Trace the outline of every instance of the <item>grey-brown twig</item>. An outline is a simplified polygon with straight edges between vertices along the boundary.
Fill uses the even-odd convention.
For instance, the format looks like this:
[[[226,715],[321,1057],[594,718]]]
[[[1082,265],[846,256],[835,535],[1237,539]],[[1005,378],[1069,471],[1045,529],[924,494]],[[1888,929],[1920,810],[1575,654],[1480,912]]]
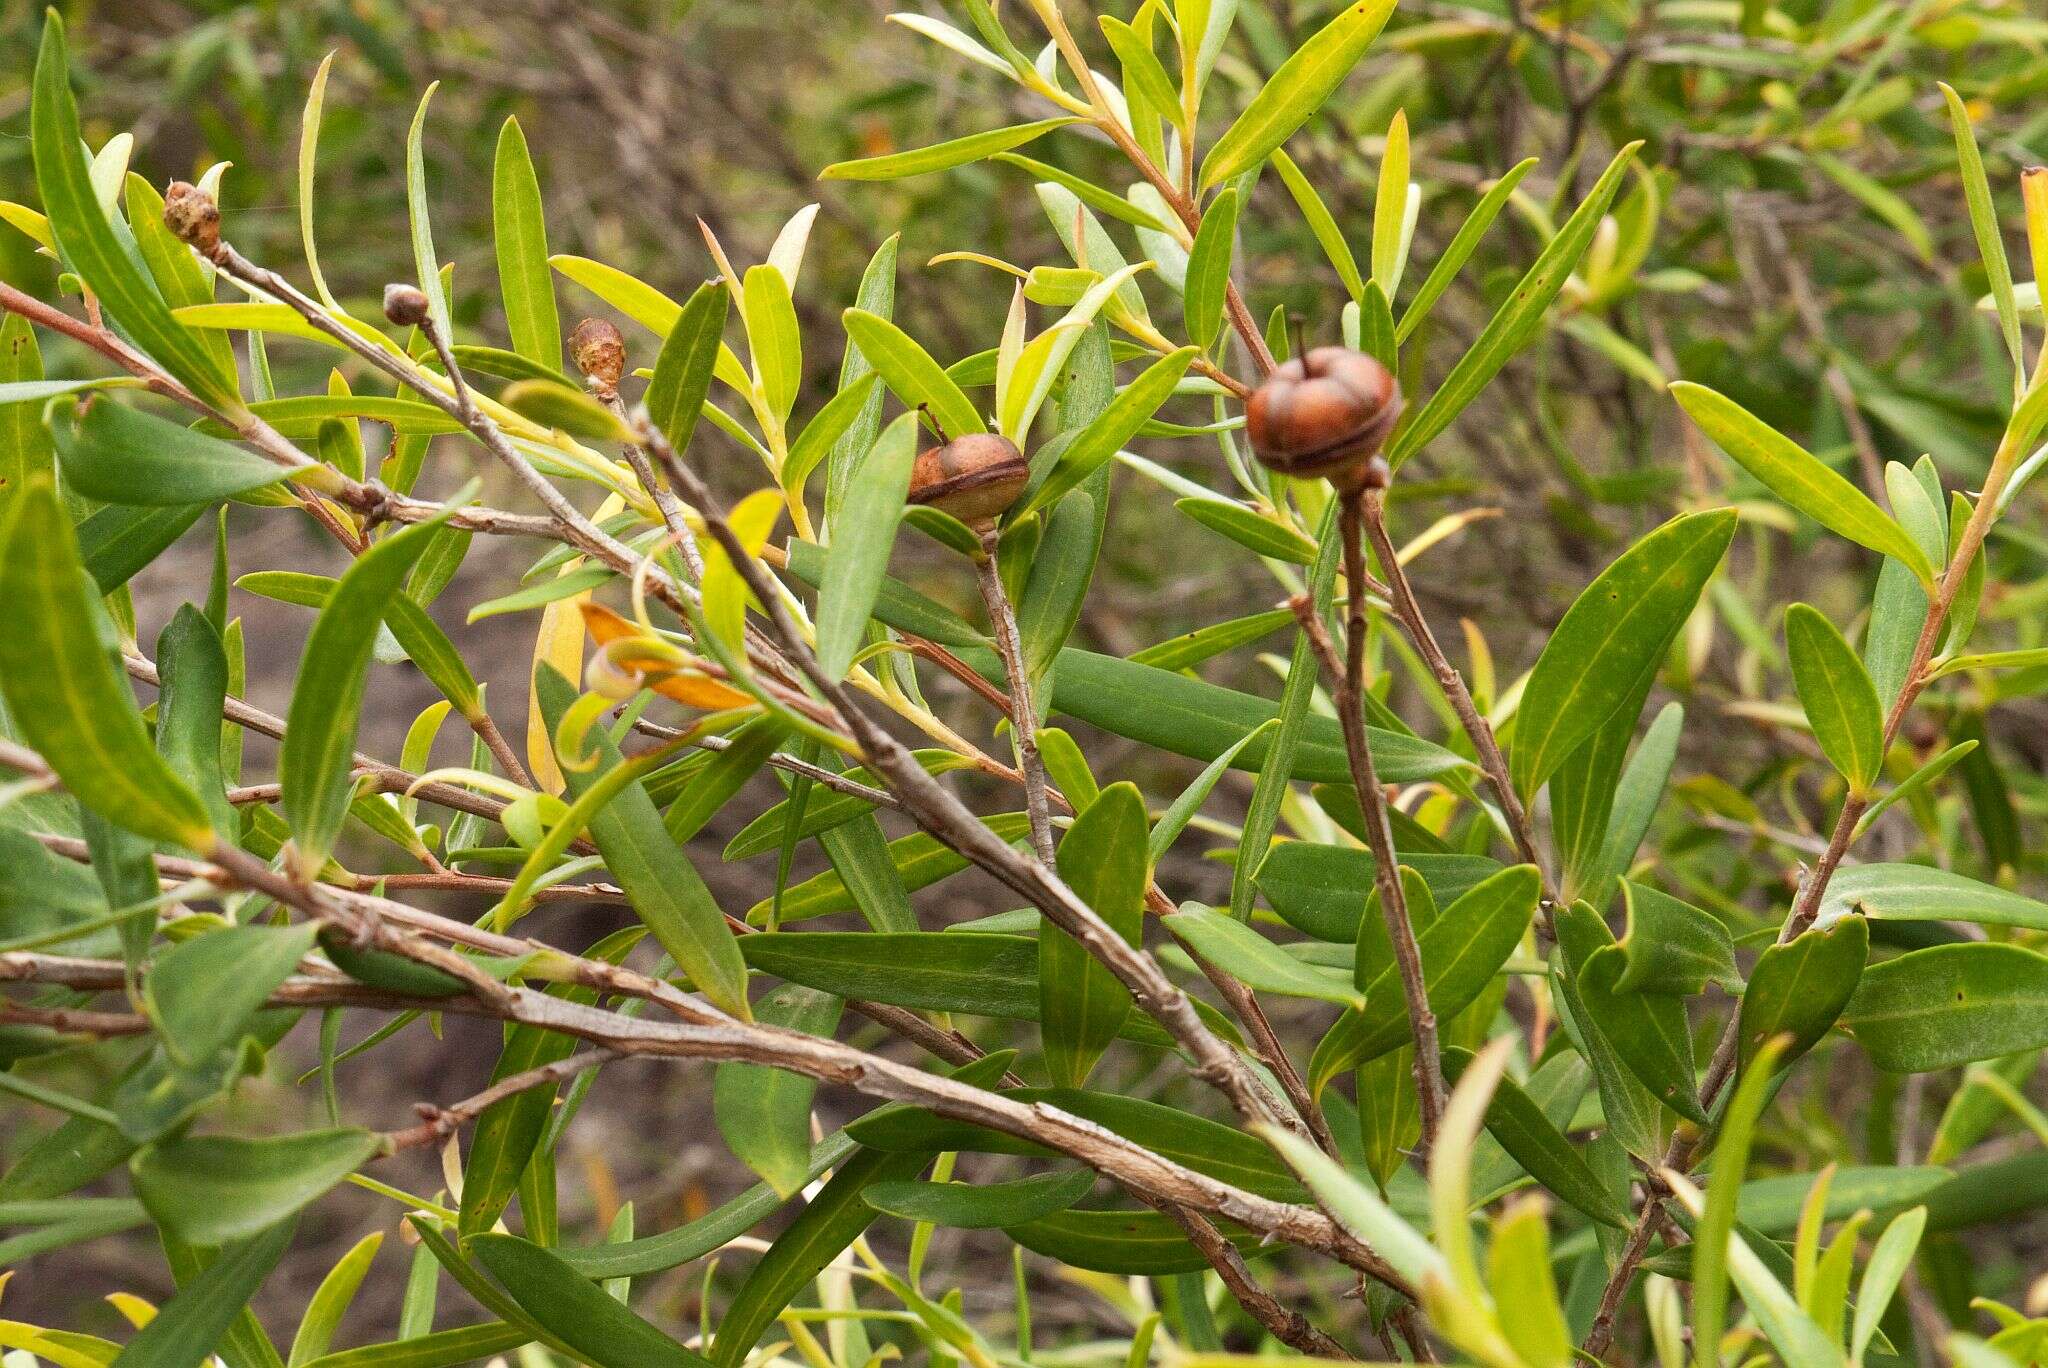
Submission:
[[[1037,742],[1037,720],[1027,663],[1023,656],[1016,616],[1001,578],[997,554],[999,535],[992,525],[981,535],[981,554],[975,562],[979,587],[992,627],[1009,689],[1007,712],[1023,784],[1033,846],[1041,861],[1050,867],[1056,859],[1046,773]]]

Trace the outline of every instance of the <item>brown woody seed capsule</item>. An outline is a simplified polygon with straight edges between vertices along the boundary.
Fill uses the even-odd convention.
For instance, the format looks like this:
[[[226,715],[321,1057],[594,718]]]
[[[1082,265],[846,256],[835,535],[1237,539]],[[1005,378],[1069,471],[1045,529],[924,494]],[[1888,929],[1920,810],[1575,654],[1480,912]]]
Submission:
[[[1014,443],[996,434],[968,434],[921,453],[914,463],[907,502],[938,509],[979,530],[985,528],[1013,504],[1029,480],[1029,465]]]
[[[625,372],[626,355],[624,338],[616,325],[602,319],[586,318],[575,327],[569,338],[570,354],[580,373],[602,390],[615,390]]]
[[[209,258],[220,246],[220,211],[212,196],[190,182],[176,181],[169,186],[165,195],[163,216],[165,224],[175,236]]]
[[[1252,395],[1246,407],[1247,430],[1255,455],[1271,470],[1301,478],[1327,478],[1342,488],[1385,487],[1390,475],[1378,453],[1401,413],[1402,401],[1396,379],[1379,361],[1362,352],[1326,345],[1280,365]]]
[[[383,305],[386,318],[397,326],[420,326],[427,321],[429,314],[429,301],[424,292],[415,286],[403,283],[390,283],[385,288]]]

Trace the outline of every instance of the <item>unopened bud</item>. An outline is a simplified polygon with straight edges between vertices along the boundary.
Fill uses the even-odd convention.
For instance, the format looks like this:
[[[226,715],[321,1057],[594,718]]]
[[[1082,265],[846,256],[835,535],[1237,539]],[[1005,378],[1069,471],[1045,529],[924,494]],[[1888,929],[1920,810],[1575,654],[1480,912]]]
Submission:
[[[399,326],[421,326],[429,318],[429,301],[424,292],[416,286],[403,283],[390,283],[385,288],[383,306],[385,315],[390,322]]]
[[[584,318],[573,330],[569,339],[570,354],[580,373],[601,390],[614,391],[625,373],[626,356],[624,339],[619,329],[610,322],[595,318]]]
[[[177,180],[169,186],[165,195],[163,217],[165,223],[174,236],[210,258],[220,246],[220,211],[213,197],[192,183]]]

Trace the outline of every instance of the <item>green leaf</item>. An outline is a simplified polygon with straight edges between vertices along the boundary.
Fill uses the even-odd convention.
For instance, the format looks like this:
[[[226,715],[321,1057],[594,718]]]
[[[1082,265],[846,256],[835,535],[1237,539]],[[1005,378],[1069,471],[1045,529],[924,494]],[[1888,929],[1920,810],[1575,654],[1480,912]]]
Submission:
[[[2019,893],[1929,865],[1876,863],[1839,868],[1822,901],[1819,918],[1825,923],[1846,912],[1858,912],[1876,921],[1966,921],[1984,925],[2011,926],[2039,931],[2048,930],[2048,904]]]
[[[1313,564],[1317,554],[1316,546],[1298,533],[1234,500],[1189,497],[1177,500],[1174,507],[1201,525],[1261,556],[1299,565]]]
[[[1040,684],[1079,622],[1086,594],[1091,587],[1106,525],[1104,476],[1098,476],[1094,489],[1077,490],[1051,511],[1030,561],[1028,575],[1017,603],[1017,624],[1024,662],[1034,684]]]
[[[801,336],[787,279],[776,266],[764,264],[749,268],[743,279],[741,306],[759,388],[777,422],[788,419],[802,377]]]
[[[2048,1046],[2048,957],[2010,943],[1964,943],[1915,951],[1867,969],[1841,1021],[1878,1068],[1900,1073],[1922,1072]]]
[[[1892,1220],[1878,1240],[1865,1270],[1856,1301],[1851,1338],[1850,1364],[1860,1365],[1883,1316],[1912,1261],[1927,1223],[1927,1208],[1913,1207]]]
[[[742,937],[740,945],[748,963],[757,971],[833,994],[931,1011],[954,1011],[1009,1020],[1037,1021],[1040,1014],[1037,965],[1039,952],[1035,938],[987,932],[946,934],[914,932],[768,932]],[[1123,1024],[1123,1036],[1152,1045],[1169,1039],[1143,1016],[1131,1016]]]
[[[1024,1248],[1071,1267],[1127,1276],[1158,1276],[1199,1271],[1211,1267],[1206,1258],[1186,1237],[1178,1224],[1158,1212],[1069,1210],[1007,1229],[1005,1233]],[[1248,1259],[1263,1252],[1258,1234],[1222,1221],[1218,1228]]]
[[[457,648],[423,606],[402,591],[388,599],[385,624],[405,654],[464,717],[476,717],[482,710],[482,691]],[[236,581],[236,587],[284,602],[324,609],[337,583],[328,577],[287,571],[272,571],[247,574]],[[551,587],[561,580],[548,580],[545,585]]]
[[[101,387],[96,380],[44,380],[41,356],[33,327],[22,315],[9,313],[0,319],[0,512],[14,493],[39,474],[47,476],[53,471],[54,446],[37,404],[49,397]],[[21,394],[19,401],[6,397]]]
[[[1393,11],[1395,0],[1353,0],[1279,67],[1204,157],[1199,186],[1204,190],[1254,168],[1283,143],[1328,100],[1384,26]]]
[[[1394,470],[1448,427],[1515,353],[1533,341],[1542,328],[1544,316],[1591,245],[1639,144],[1631,143],[1621,149],[1590,192],[1542,252],[1474,342],[1430,396],[1399,428],[1388,445],[1387,458]]]
[[[1534,913],[1542,882],[1535,866],[1519,865],[1500,870],[1444,909],[1434,922],[1417,933],[1427,999],[1439,1019],[1452,1018],[1478,997],[1520,943]],[[1316,1092],[1340,1071],[1377,1058],[1412,1041],[1412,1030],[1396,967],[1390,962],[1365,985],[1367,1004],[1363,1011],[1347,1011],[1318,1045],[1310,1063],[1310,1087]]]
[[[712,1343],[712,1361],[721,1368],[738,1368],[761,1335],[794,1297],[876,1219],[878,1212],[863,1200],[862,1193],[871,1183],[909,1180],[931,1160],[927,1151],[891,1155],[862,1149],[847,1160],[761,1258],[732,1299]]]
[[[254,1139],[221,1135],[164,1139],[143,1148],[129,1162],[136,1193],[157,1223],[187,1243],[211,1246],[248,1238],[293,1215],[336,1185],[378,1151],[381,1143],[375,1134],[362,1129],[333,1129]]]
[[[1517,789],[1529,797],[1631,697],[1636,697],[1655,673],[1732,540],[1737,520],[1733,509],[1680,515],[1642,539],[1616,560],[1584,590],[1554,630],[1525,687],[1517,716],[1511,767]]]
[[[200,611],[187,603],[179,608],[158,638],[156,654],[160,680],[156,736],[157,748],[171,769],[197,792],[216,831],[232,831],[238,822],[227,802],[221,762],[222,710],[228,684],[228,663],[218,632]],[[154,896],[157,891],[152,865],[142,882],[142,897]]]
[[[551,1251],[513,1235],[488,1233],[470,1236],[463,1245],[525,1312],[545,1322],[574,1352],[577,1358],[598,1368],[637,1368],[653,1364],[701,1365],[707,1361],[629,1309],[597,1285],[573,1270]]]
[[[282,805],[302,867],[317,868],[331,852],[346,815],[352,785],[351,773],[367,675],[378,629],[416,559],[428,548],[447,512],[436,518],[389,535],[357,559],[337,582],[306,640],[289,709],[278,761]]]
[[[433,242],[427,193],[423,133],[428,107],[438,87],[438,81],[429,84],[423,93],[408,130],[406,146],[406,187],[411,240],[418,285],[427,297],[431,319],[444,341],[452,344],[454,336],[442,273]]]
[[[1683,997],[1698,995],[1710,982],[1733,988],[1741,983],[1727,926],[1711,915],[1654,888],[1623,880],[1621,886],[1627,913],[1626,932],[1619,943],[1626,963],[1613,986],[1617,992],[1662,994]]]
[[[1256,875],[1257,888],[1289,924],[1318,940],[1347,945],[1357,941],[1363,908],[1374,887],[1375,867],[1371,853],[1355,847],[1290,841],[1276,845],[1266,856]],[[1449,905],[1504,868],[1497,860],[1481,855],[1427,853],[1397,850],[1398,864],[1419,874],[1438,906]]]
[[[162,508],[107,506],[96,511],[76,527],[77,553],[89,578],[100,594],[112,594],[186,532],[207,509],[202,503],[178,507]]]
[[[1865,668],[1837,627],[1820,611],[1804,603],[1794,603],[1787,611],[1785,625],[1787,652],[1798,696],[1824,754],[1857,794],[1868,794],[1882,772],[1884,715],[1875,686]]]
[[[1173,801],[1154,824],[1148,843],[1148,857],[1155,867],[1198,812],[1240,750],[1271,728],[1279,726],[1278,719],[1251,732],[1214,760]]]
[[[1396,329],[1396,343],[1405,343],[1422,323],[1472,255],[1524,176],[1537,164],[1538,158],[1531,157],[1519,162],[1490,186],[1438,259],[1402,316]]]
[[[500,292],[513,349],[523,357],[557,372],[562,365],[562,335],[549,267],[542,195],[523,131],[517,119],[509,116],[502,125],[496,147],[493,171],[493,230]]]
[[[869,372],[844,387],[813,416],[791,447],[779,478],[785,490],[800,499],[809,475],[853,428],[860,417],[870,409],[870,397],[876,393],[878,378]]]
[[[1673,701],[1662,708],[1626,765],[1614,796],[1595,878],[1591,885],[1595,906],[1605,905],[1610,882],[1628,872],[1660,804],[1674,764],[1685,719],[1684,706]]]
[[[836,523],[817,612],[817,652],[820,668],[833,679],[843,678],[866,638],[867,626],[886,574],[917,451],[917,416],[906,412],[885,429],[859,471]]]
[[[700,992],[730,1014],[749,1020],[746,971],[736,939],[719,906],[689,860],[668,835],[659,812],[642,783],[636,781],[628,785],[595,815],[588,829],[607,865],[626,893],[635,911]],[[586,736],[595,756],[589,769],[563,771],[573,800],[623,761],[605,728],[593,727]],[[535,686],[551,734],[576,696],[574,687],[550,667],[536,671]]]
[[[857,307],[842,315],[849,340],[906,406],[926,405],[948,439],[988,430],[972,402],[925,350],[889,319]]]
[[[1950,118],[1969,216],[2000,321],[2001,331],[2016,372],[2025,375],[2024,352],[2016,297],[2000,221],[1968,111],[1955,90],[1945,82],[1938,81]]]
[[[172,1058],[185,1065],[199,1065],[239,1039],[258,1010],[312,948],[317,927],[309,922],[286,927],[232,926],[205,933],[172,947],[155,961],[143,985],[144,1002]]]
[[[1273,163],[1325,256],[1334,268],[1350,299],[1357,301],[1363,298],[1365,282],[1359,271],[1355,258],[1334,218],[1308,178],[1283,150],[1274,149]],[[1231,189],[1223,194],[1235,194]]]
[[[1585,1014],[1609,1041],[1620,1059],[1657,1100],[1696,1124],[1705,1125],[1708,1118],[1698,1099],[1689,1025],[1682,1001],[1667,995],[1620,991],[1615,985],[1625,965],[1622,950],[1607,937],[1603,923],[1599,940],[1569,934],[1560,926],[1560,943],[1577,977],[1576,989]],[[1584,923],[1583,904],[1573,904],[1572,920]]]
[[[124,202],[128,228],[157,288],[176,318],[179,307],[212,302],[214,280],[195,254],[173,235],[164,220],[164,199],[146,179],[131,171],[125,178]],[[199,343],[211,353],[218,374],[231,377],[236,374],[233,350],[226,336],[216,332],[199,334]]]
[[[875,1210],[909,1220],[953,1228],[1003,1228],[1039,1220],[1071,1207],[1091,1190],[1097,1177],[1091,1169],[1047,1173],[1009,1182],[983,1184],[900,1181],[872,1184],[862,1196]]]
[[[1173,393],[1194,358],[1193,348],[1182,348],[1160,359],[1126,385],[1108,407],[1065,445],[1056,464],[1041,483],[1008,517],[1013,521],[1050,506],[1102,468],[1136,434]]]
[[[894,180],[973,163],[1028,143],[1055,129],[1082,121],[1076,116],[1063,116],[963,136],[939,144],[863,159],[830,164],[820,174],[820,179],[874,181]]]
[[[1812,927],[1792,941],[1771,946],[1757,961],[1742,999],[1739,1017],[1740,1063],[1747,1068],[1767,1042],[1783,1034],[1792,1036],[1778,1057],[1782,1066],[1791,1062],[1819,1041],[1842,1013],[1865,970],[1869,940],[1868,923],[1860,916],[1845,916],[1828,925]]]
[[[1744,1073],[1723,1118],[1712,1156],[1712,1171],[1717,1175],[1703,1210],[1695,1200],[1685,1204],[1698,1221],[1693,1233],[1693,1335],[1700,1362],[1708,1368],[1718,1368],[1727,1307],[1727,1277],[1732,1254],[1739,1248],[1747,1252],[1735,1230],[1737,1201],[1758,1117],[1772,1095],[1769,1078],[1777,1070],[1778,1046],[1767,1043],[1760,1058],[1762,1067]]]
[[[636,437],[631,428],[607,406],[588,393],[562,381],[547,379],[529,379],[514,382],[501,393],[500,402],[521,416],[545,428],[559,430],[573,437],[590,440],[629,443]]]
[[[111,657],[117,649],[110,625],[81,563],[78,543],[48,479],[37,479],[12,498],[0,523],[0,602],[7,603],[8,630],[0,633],[0,692],[22,740],[46,759],[74,797],[112,822],[149,837],[204,851],[215,838],[205,805],[158,757],[123,678],[115,672]]]
[[[1484,1113],[1486,1128],[1503,1149],[1547,1191],[1599,1223],[1617,1229],[1626,1229],[1632,1218],[1628,1208],[1590,1168],[1577,1145],[1553,1124],[1540,1105],[1512,1078],[1502,1076]],[[1455,1082],[1472,1059],[1471,1051],[1453,1048],[1445,1052],[1446,1077]]]
[[[1233,253],[1240,202],[1236,187],[1226,187],[1207,205],[1191,248],[1183,291],[1184,313],[1189,339],[1205,350],[1213,347],[1221,331]]]
[[[493,1321],[329,1354],[306,1362],[301,1368],[453,1368],[509,1352],[533,1341],[533,1337],[525,1328],[502,1321]]]
[[[808,1181],[811,1109],[817,1081],[800,1074],[753,1064],[725,1063],[717,1068],[714,1085],[714,1114],[720,1131],[734,1154],[784,1198],[794,1193]],[[757,1021],[828,1039],[836,1027],[844,1004],[839,997],[787,984],[766,995],[754,1008]]]
[[[31,135],[36,181],[61,260],[91,289],[105,313],[171,373],[216,410],[232,416],[244,410],[233,373],[224,371],[205,342],[180,324],[119,235],[93,186],[72,91],[64,22],[54,12],[45,17],[34,73],[31,103]]]
[[[1662,1154],[1666,1113],[1640,1080],[1622,1061],[1616,1048],[1589,1014],[1578,990],[1578,974],[1561,948],[1551,955],[1550,983],[1563,1029],[1592,1073],[1609,1133],[1629,1154],[1646,1163],[1659,1162]],[[1593,913],[1591,923],[1598,929],[1584,939],[1596,951],[1606,925]],[[1568,906],[1557,920],[1561,929],[1578,920],[1575,910],[1585,905],[1581,902]]]
[[[1269,700],[1212,685],[1171,671],[1068,647],[1061,651],[1053,671],[1052,709],[1130,740],[1202,761],[1213,760],[1251,731],[1278,715],[1278,706]],[[1381,777],[1388,782],[1412,782],[1469,766],[1469,762],[1430,742],[1369,726],[1366,733]],[[1297,781],[1348,783],[1350,776],[1336,719],[1311,715],[1305,719],[1290,776]],[[1279,737],[1252,743],[1239,753],[1233,768],[1260,771]],[[1001,677],[992,653],[973,652],[969,659],[984,676]]]
[[[872,615],[893,628],[957,649],[989,646],[988,639],[957,615],[895,579],[885,578]],[[814,588],[824,582],[829,561],[827,549],[813,542],[792,538],[784,545],[789,572]],[[1000,672],[1000,665],[992,660],[990,669]]]
[[[1041,1030],[1047,1070],[1056,1084],[1080,1087],[1108,1044],[1115,1038],[1132,1005],[1129,990],[1070,935],[1048,924],[1037,938]],[[1142,933],[1143,900],[1149,865],[1147,850],[1148,825],[1143,799],[1134,784],[1114,783],[1078,816],[1058,845],[1058,874],[1124,941],[1137,946]]]
[[[197,1368],[218,1348],[257,1290],[283,1256],[293,1237],[293,1221],[286,1220],[257,1236],[223,1250],[198,1275],[182,1285],[178,1292],[112,1361],[117,1368]]]
[[[1750,474],[1788,504],[1843,537],[1903,563],[1924,586],[1931,586],[1936,573],[1919,543],[1849,481],[1744,408],[1714,391],[1689,382],[1674,382],[1670,392],[1697,425]]]
[[[659,337],[666,338],[676,325],[682,306],[664,293],[621,270],[587,258],[566,254],[556,254],[548,259],[552,268]]]
[[[1317,999],[1360,1009],[1365,1006],[1363,997],[1344,972],[1305,963],[1281,949],[1249,925],[1195,903],[1187,903],[1176,913],[1162,919],[1162,925],[1193,953],[1222,968],[1254,990],[1307,999]]]
[[[1401,1276],[1417,1287],[1449,1275],[1444,1257],[1431,1242],[1338,1163],[1306,1140],[1271,1126],[1265,1130],[1266,1137],[1315,1193],[1318,1202],[1341,1225],[1377,1251]]]
[[[748,910],[747,919],[759,925],[773,920],[779,925],[841,911],[855,910],[858,906],[841,875],[832,870],[792,886],[784,892],[778,916],[773,897],[764,898]],[[923,831],[888,842],[888,860],[895,870],[906,892],[916,892],[968,868],[967,859]],[[983,819],[1002,839],[1014,841],[1028,832],[1028,819],[1024,813],[1003,813]]]

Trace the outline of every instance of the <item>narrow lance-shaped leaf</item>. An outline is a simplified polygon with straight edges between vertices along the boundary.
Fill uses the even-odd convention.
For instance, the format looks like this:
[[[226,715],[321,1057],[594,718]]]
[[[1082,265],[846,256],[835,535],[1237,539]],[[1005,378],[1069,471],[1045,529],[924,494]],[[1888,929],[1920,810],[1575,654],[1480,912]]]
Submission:
[[[1053,130],[1081,121],[1075,116],[1064,116],[967,135],[938,144],[864,159],[833,163],[819,173],[821,179],[876,181],[899,179],[965,165],[1026,144]]]
[[[547,1323],[581,1359],[599,1368],[636,1368],[648,1364],[703,1365],[707,1361],[619,1302],[594,1283],[574,1271],[554,1253],[520,1237],[496,1233],[471,1236],[463,1244],[523,1310]]]
[[[1857,794],[1867,794],[1882,772],[1884,717],[1876,689],[1864,667],[1839,630],[1823,613],[1807,604],[1797,603],[1788,609],[1785,625],[1787,652],[1798,696],[1824,754]]]
[[[1056,1083],[1080,1087],[1129,1012],[1130,994],[1121,982],[1067,933],[1049,925],[1041,929],[1039,940],[1039,989],[1047,1068]],[[1141,932],[1143,895],[1148,868],[1146,815],[1142,798],[1133,784],[1121,783],[1110,786],[1079,816],[1060,843],[1057,860],[1061,877],[1118,935],[1135,945]]]
[[[423,94],[409,128],[406,145],[406,184],[412,246],[419,287],[427,296],[431,319],[444,341],[453,342],[452,324],[440,267],[433,242],[427,193],[423,135],[428,107],[438,87],[438,81],[429,84]]]
[[[1781,1065],[1788,1064],[1816,1044],[1841,1014],[1862,976],[1870,939],[1865,918],[1849,915],[1827,925],[1812,927],[1791,941],[1769,947],[1755,965],[1741,1003],[1738,1020],[1741,1062],[1746,1068],[1770,1040],[1783,1038],[1777,1057]]]
[[[916,414],[903,414],[885,429],[851,486],[834,531],[826,575],[820,593],[817,630],[818,661],[825,674],[836,679],[844,676],[865,638],[866,629],[887,568],[915,460],[918,432]]]
[[[1376,38],[1395,8],[1395,0],[1353,0],[1284,62],[1209,151],[1202,164],[1200,182],[1204,190],[1254,168],[1321,107]]]
[[[295,1224],[287,1219],[258,1235],[221,1251],[198,1276],[190,1280],[113,1359],[114,1368],[197,1368],[221,1346],[222,1340],[290,1245]]]
[[[516,118],[507,118],[499,133],[493,169],[494,240],[501,297],[514,350],[522,356],[552,370],[560,370],[562,358],[560,322],[549,268],[542,195],[523,131]]]
[[[90,498],[112,504],[172,507],[213,502],[278,482],[288,474],[284,468],[254,453],[181,425],[101,397],[68,415],[58,414],[52,426],[67,486]],[[315,470],[308,473],[324,477],[330,473]]]
[[[232,373],[224,373],[204,343],[171,316],[168,306],[135,259],[125,249],[94,187],[84,152],[78,112],[72,95],[64,21],[53,11],[45,17],[34,74],[31,104],[31,134],[36,180],[61,259],[93,291],[105,313],[169,371],[220,412],[235,414],[244,408]]]
[[[948,439],[987,430],[975,406],[937,363],[920,345],[890,320],[856,307],[845,312],[844,323],[850,342],[858,346],[863,357],[907,406],[927,405]]]
[[[78,541],[48,478],[37,478],[13,497],[0,526],[0,601],[8,605],[8,628],[0,633],[0,692],[22,740],[45,758],[75,797],[110,821],[149,837],[200,850],[209,847],[214,831],[202,801],[159,758],[112,657],[118,648],[94,586],[81,561]]]
[[[1877,1067],[1894,1072],[1921,1072],[2038,1049],[2048,1044],[2048,957],[2020,946],[1993,942],[1946,945],[1915,951],[1866,970],[1842,1021]]]
[[[670,838],[643,783],[630,783],[594,817],[588,830],[634,909],[699,990],[732,1015],[749,1018],[745,965],[723,913],[689,860]],[[564,773],[572,798],[623,761],[604,728],[592,727],[586,738],[596,753],[594,766]],[[536,688],[551,734],[576,696],[574,687],[551,667],[536,671]]]
[[[1655,671],[1733,538],[1737,520],[1733,509],[1682,515],[1650,534],[1616,560],[1584,590],[1552,634],[1525,687],[1517,718],[1511,769],[1517,789],[1529,796],[1629,698],[1636,696]]]
[[[446,516],[392,534],[356,560],[337,583],[306,641],[278,759],[282,806],[303,868],[316,868],[331,851],[347,812],[354,752],[368,670],[377,632],[391,600]]]
[[[2015,291],[1998,215],[1968,110],[1955,90],[1945,82],[1940,85],[1952,128],[1969,216],[2000,321],[2001,333],[2016,370],[2024,375],[2024,353]]]
[[[1189,338],[1205,350],[1213,346],[1221,329],[1239,211],[1239,197],[1235,187],[1226,187],[1207,205],[1191,248],[1183,292],[1184,310]]]
[[[1639,145],[1633,142],[1622,148],[1585,198],[1518,283],[1507,303],[1497,312],[1429,398],[1404,421],[1389,444],[1387,459],[1395,469],[1448,427],[1512,356],[1534,339],[1549,308],[1591,244]]]
[[[718,1066],[714,1087],[714,1113],[720,1130],[732,1152],[782,1196],[788,1197],[808,1181],[812,1103],[817,1081],[806,1076],[758,1065],[729,1063]],[[757,1021],[828,1038],[838,1023],[844,1001],[836,996],[793,985],[785,985],[763,998],[756,1008]]]
[[[1847,539],[1902,562],[1925,585],[1932,585],[1935,571],[1918,543],[1849,481],[1744,408],[1709,388],[1687,382],[1673,383],[1671,393],[1696,424],[1748,472],[1788,504]]]
[[[212,1246],[247,1238],[292,1215],[336,1185],[377,1152],[381,1141],[371,1132],[359,1129],[335,1129],[253,1139],[220,1135],[163,1139],[139,1151],[129,1163],[137,1194],[159,1224],[187,1243]]]

